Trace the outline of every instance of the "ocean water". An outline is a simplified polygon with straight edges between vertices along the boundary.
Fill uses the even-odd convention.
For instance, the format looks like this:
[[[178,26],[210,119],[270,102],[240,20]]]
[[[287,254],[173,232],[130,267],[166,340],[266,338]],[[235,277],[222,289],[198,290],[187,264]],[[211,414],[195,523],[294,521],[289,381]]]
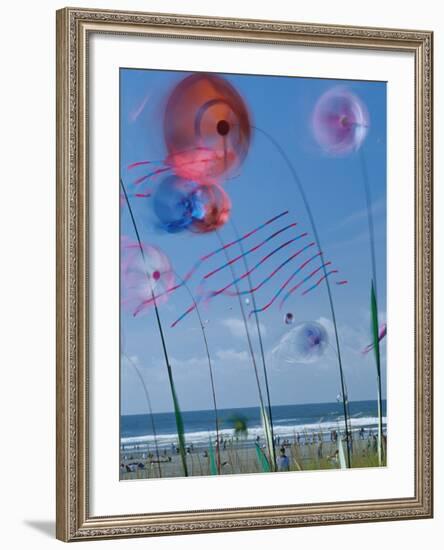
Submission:
[[[331,430],[343,430],[343,418],[342,403],[325,403],[272,406],[273,426],[275,437],[292,440],[299,433],[304,441],[305,434],[309,435],[313,432],[322,432],[324,439],[330,439]],[[125,449],[148,449],[154,444],[151,415],[141,415],[122,415],[120,427],[121,447]],[[218,409],[219,425],[219,435],[226,439],[234,436],[232,417],[243,417],[246,421],[248,432],[245,444],[253,444],[258,436],[264,439],[259,407],[246,407],[248,408]],[[198,447],[207,445],[209,438],[215,439],[215,416],[213,410],[201,410],[197,411],[183,411],[186,444]],[[371,429],[376,434],[377,422],[377,401],[354,401],[349,403],[349,410],[352,429],[355,433],[363,427],[367,436]],[[174,413],[153,413],[153,419],[159,448],[166,448],[177,443],[177,435]],[[383,422],[386,427],[386,403],[384,399],[383,404]]]

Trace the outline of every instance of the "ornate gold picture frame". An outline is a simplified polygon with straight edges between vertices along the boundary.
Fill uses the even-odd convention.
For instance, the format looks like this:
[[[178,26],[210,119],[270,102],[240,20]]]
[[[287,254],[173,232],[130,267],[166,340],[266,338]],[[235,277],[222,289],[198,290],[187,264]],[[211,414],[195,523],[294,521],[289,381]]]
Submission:
[[[358,522],[429,518],[433,515],[432,368],[432,174],[433,32],[406,30],[188,16],[65,8],[57,12],[57,508],[57,538],[64,541],[291,527]],[[91,510],[89,437],[90,393],[89,351],[91,338],[89,320],[90,238],[89,227],[95,206],[89,201],[90,177],[89,139],[90,135],[88,66],[90,39],[95,35],[180,39],[202,43],[207,40],[227,44],[285,45],[289,47],[332,48],[386,52],[404,52],[414,56],[414,248],[414,313],[414,450],[414,495],[407,497],[279,505],[180,510],[134,514],[94,515]]]

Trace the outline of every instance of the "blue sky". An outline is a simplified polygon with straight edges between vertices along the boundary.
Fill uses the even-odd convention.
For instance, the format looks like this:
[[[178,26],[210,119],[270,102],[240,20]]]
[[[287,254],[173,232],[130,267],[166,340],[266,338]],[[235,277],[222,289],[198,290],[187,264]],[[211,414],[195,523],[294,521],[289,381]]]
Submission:
[[[323,152],[313,138],[310,121],[315,102],[324,92],[339,85],[356,94],[366,106],[370,117],[370,128],[361,149],[367,162],[374,214],[380,321],[385,321],[386,309],[386,84],[381,82],[341,81],[318,79],[240,75],[223,75],[239,92],[248,106],[253,124],[271,134],[285,150],[300,177],[313,212],[325,256],[340,273],[331,280],[349,396],[350,400],[375,399],[376,379],[373,355],[363,356],[360,351],[371,341],[369,312],[371,271],[369,242],[361,168],[357,152],[341,157],[332,157]],[[232,200],[231,216],[240,233],[244,233],[284,210],[290,211],[286,218],[245,241],[245,247],[252,246],[291,221],[298,221],[296,232],[312,231],[298,191],[287,167],[278,153],[262,134],[253,131],[249,152],[235,177],[222,184]],[[121,69],[121,175],[129,192],[134,191],[133,180],[148,169],[126,170],[135,161],[164,159],[166,155],[162,128],[163,112],[168,95],[177,83],[189,74],[181,72]],[[202,312],[214,368],[219,407],[257,406],[257,392],[237,299],[219,295]],[[196,316],[191,314],[173,329],[169,325],[191,304],[186,289],[181,289],[159,308],[182,410],[205,409],[212,407],[207,361],[202,337]],[[269,359],[269,375],[272,404],[309,403],[335,401],[340,388],[337,361],[331,348],[314,364],[277,365]],[[138,364],[150,391],[154,412],[171,411],[173,407],[153,309],[136,318],[121,309],[121,350]],[[187,232],[172,234],[157,230],[150,199],[131,198],[142,239],[164,251],[179,274],[184,275],[199,257],[219,247],[216,234],[197,235]],[[321,284],[316,290],[304,296],[295,292],[282,311],[275,305],[259,316],[267,358],[289,328],[283,321],[285,312],[292,312],[296,322],[319,321],[325,326],[332,341],[333,334],[325,284]],[[137,376],[124,358],[121,362],[121,414],[145,413],[147,407]],[[257,304],[264,304],[293,270],[288,268],[283,270],[256,294]],[[295,250],[284,249],[253,273],[253,282],[258,282]],[[204,272],[224,263],[223,255],[218,255],[193,277],[189,285],[194,292]],[[135,239],[127,209],[121,208],[121,234]],[[249,259],[250,265],[286,239],[278,237]],[[214,279],[212,288],[218,288],[231,280],[229,270],[223,270]],[[225,242],[233,239],[233,230],[229,222],[220,232]],[[382,346],[384,397],[385,393],[385,341]],[[348,285],[336,286],[334,281],[347,279]],[[240,262],[234,265],[239,276],[243,271]],[[252,325],[253,342],[258,353],[257,340]],[[116,201],[120,197],[116,183]]]

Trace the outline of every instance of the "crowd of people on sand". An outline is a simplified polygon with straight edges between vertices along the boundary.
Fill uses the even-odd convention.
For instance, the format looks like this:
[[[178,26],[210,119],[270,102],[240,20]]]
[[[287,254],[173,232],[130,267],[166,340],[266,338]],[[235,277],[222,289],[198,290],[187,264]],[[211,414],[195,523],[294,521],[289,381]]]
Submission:
[[[318,460],[325,458],[335,464],[339,463],[339,450],[335,449],[333,453],[324,456],[324,446],[325,440],[322,432],[295,432],[291,441],[289,437],[283,438],[277,435],[274,439],[275,447],[280,449],[276,459],[276,463],[279,471],[290,471],[290,459],[287,454],[287,450],[293,445],[300,446],[315,445]],[[172,461],[172,456],[181,454],[178,443],[171,443],[170,453],[166,447],[162,452],[153,453],[144,451],[140,454],[141,449],[146,447],[137,445],[132,447],[133,453],[124,455],[120,467],[120,473],[128,473],[143,470],[149,465],[160,463],[167,463]],[[353,440],[367,441],[367,451],[377,452],[378,444],[377,434],[373,429],[362,427],[358,430],[351,431],[349,445],[353,446]],[[216,449],[226,450],[228,446],[233,444],[233,439],[221,436],[213,442]],[[331,429],[328,438],[331,443],[337,443],[339,436],[345,444],[347,436],[335,429]],[[254,439],[255,444],[259,446],[265,451],[266,443],[262,441],[261,436],[257,435]],[[186,448],[186,454],[191,455],[196,448],[191,442]],[[202,456],[207,459],[210,452],[206,449],[202,449]],[[386,445],[386,434],[383,432],[383,444]],[[120,450],[126,451],[123,445]],[[139,455],[136,459],[135,454]]]

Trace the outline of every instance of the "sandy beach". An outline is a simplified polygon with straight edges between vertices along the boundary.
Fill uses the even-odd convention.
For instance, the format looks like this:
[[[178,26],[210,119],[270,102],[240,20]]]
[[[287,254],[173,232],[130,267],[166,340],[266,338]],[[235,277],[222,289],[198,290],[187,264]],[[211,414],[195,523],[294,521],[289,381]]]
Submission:
[[[183,476],[183,469],[180,454],[173,448],[160,450],[157,458],[155,449],[148,452],[137,449],[122,450],[120,454],[120,480],[127,480],[163,477],[167,478]],[[278,455],[282,446],[289,459],[289,470],[294,471],[336,469],[340,468],[340,462],[337,442],[321,440],[315,441],[315,436],[306,441],[296,441],[285,440],[275,447]],[[232,439],[226,441],[220,448],[221,475],[256,473],[263,472],[258,456],[254,440],[238,440]],[[352,467],[378,467],[377,449],[375,439],[371,437],[362,439],[355,433],[353,438]],[[195,448],[191,443],[187,448],[187,467],[189,476],[205,476],[210,475],[210,458],[208,448]],[[263,441],[258,441],[259,446],[266,455],[267,451]]]

